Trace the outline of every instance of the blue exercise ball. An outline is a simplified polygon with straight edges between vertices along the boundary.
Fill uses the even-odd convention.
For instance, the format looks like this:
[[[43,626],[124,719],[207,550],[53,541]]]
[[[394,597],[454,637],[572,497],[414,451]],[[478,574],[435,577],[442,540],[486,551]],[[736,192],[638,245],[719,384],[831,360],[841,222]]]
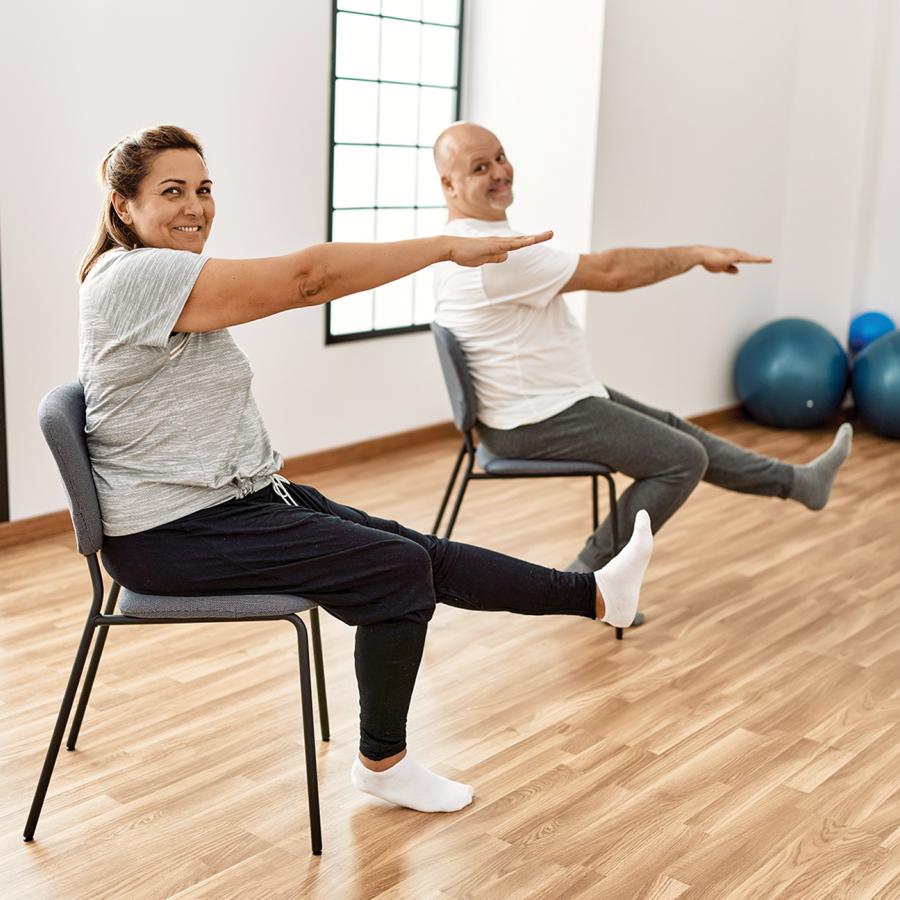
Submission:
[[[734,370],[735,386],[739,397],[750,416],[765,424],[782,428],[806,428],[823,424],[833,415],[845,396],[849,371],[848,357],[837,339],[826,329],[813,321],[797,318],[787,318],[774,321],[760,328],[749,337],[738,354]]]
[[[850,323],[848,339],[848,343],[851,353],[856,354],[883,335],[894,331],[896,326],[892,319],[886,314],[875,311],[868,311],[855,316]]]
[[[893,331],[872,342],[854,360],[851,383],[852,390],[856,405],[862,419],[873,431],[887,437],[900,438],[900,332]]]

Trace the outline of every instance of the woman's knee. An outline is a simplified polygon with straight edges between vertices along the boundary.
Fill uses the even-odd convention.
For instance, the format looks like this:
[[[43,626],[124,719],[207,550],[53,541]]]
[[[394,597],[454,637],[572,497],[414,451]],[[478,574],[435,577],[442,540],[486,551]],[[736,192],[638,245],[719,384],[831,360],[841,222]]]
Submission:
[[[390,561],[386,573],[386,590],[395,606],[396,615],[391,618],[401,618],[427,622],[433,615],[436,602],[434,588],[431,556],[425,548],[413,541],[405,539],[391,541],[388,549]]]
[[[426,548],[414,541],[404,538],[399,538],[389,542],[388,550],[391,566],[396,572],[398,577],[402,577],[414,582],[431,583],[432,573],[432,557]]]

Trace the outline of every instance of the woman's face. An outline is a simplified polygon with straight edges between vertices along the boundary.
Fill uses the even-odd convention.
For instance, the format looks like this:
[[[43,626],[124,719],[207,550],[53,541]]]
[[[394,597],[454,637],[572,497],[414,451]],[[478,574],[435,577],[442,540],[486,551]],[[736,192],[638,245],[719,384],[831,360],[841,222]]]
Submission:
[[[215,214],[215,205],[212,195],[212,185],[205,163],[198,153],[192,149],[171,149],[160,152],[155,158],[148,173],[140,184],[136,197],[130,200],[113,193],[113,202],[117,213],[146,247],[175,249],[200,253],[206,243]]]

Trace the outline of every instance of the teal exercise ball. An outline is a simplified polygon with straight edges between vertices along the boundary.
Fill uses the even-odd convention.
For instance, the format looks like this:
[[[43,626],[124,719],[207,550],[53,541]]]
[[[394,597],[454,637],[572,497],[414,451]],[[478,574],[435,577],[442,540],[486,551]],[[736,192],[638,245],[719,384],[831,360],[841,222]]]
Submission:
[[[737,393],[748,414],[764,424],[781,428],[808,428],[823,424],[832,416],[842,401],[846,392],[849,370],[848,358],[839,341],[826,329],[815,322],[799,318],[786,318],[773,321],[760,328],[747,339],[739,352],[735,365],[734,378]]]
[[[875,432],[886,437],[900,438],[900,332],[893,331],[873,341],[855,358],[852,371],[851,386],[857,409],[863,421]]]
[[[851,353],[856,354],[883,335],[895,330],[895,325],[892,319],[886,314],[876,311],[868,311],[859,314],[853,318],[850,324],[848,336],[848,345]]]

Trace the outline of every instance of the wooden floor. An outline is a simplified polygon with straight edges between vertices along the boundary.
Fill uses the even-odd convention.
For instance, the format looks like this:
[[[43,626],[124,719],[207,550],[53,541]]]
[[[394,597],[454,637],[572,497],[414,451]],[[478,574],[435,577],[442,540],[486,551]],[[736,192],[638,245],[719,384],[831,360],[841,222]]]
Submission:
[[[4,551],[0,560],[2,668],[2,789],[1,894],[17,898],[289,898],[742,898],[900,898],[900,445],[862,432],[826,511],[814,514],[790,502],[730,494],[704,484],[659,536],[641,603],[649,621],[617,643],[607,627],[578,619],[533,619],[439,608],[431,627],[411,714],[411,749],[419,761],[476,786],[474,805],[455,815],[426,815],[389,807],[352,791],[347,776],[355,750],[357,713],[350,630],[326,616],[323,624],[333,736],[319,751],[325,853],[315,859],[309,849],[293,629],[283,623],[171,626],[111,632],[77,753],[61,753],[34,844],[23,844],[21,832],[86,610],[87,570],[65,535]],[[552,565],[565,565],[582,543],[589,520],[589,492],[582,482],[474,483],[455,537]],[[456,446],[442,441],[314,477],[316,485],[337,498],[428,529]],[[738,422],[718,429],[748,447],[802,462],[826,447],[828,432],[782,433]]]

